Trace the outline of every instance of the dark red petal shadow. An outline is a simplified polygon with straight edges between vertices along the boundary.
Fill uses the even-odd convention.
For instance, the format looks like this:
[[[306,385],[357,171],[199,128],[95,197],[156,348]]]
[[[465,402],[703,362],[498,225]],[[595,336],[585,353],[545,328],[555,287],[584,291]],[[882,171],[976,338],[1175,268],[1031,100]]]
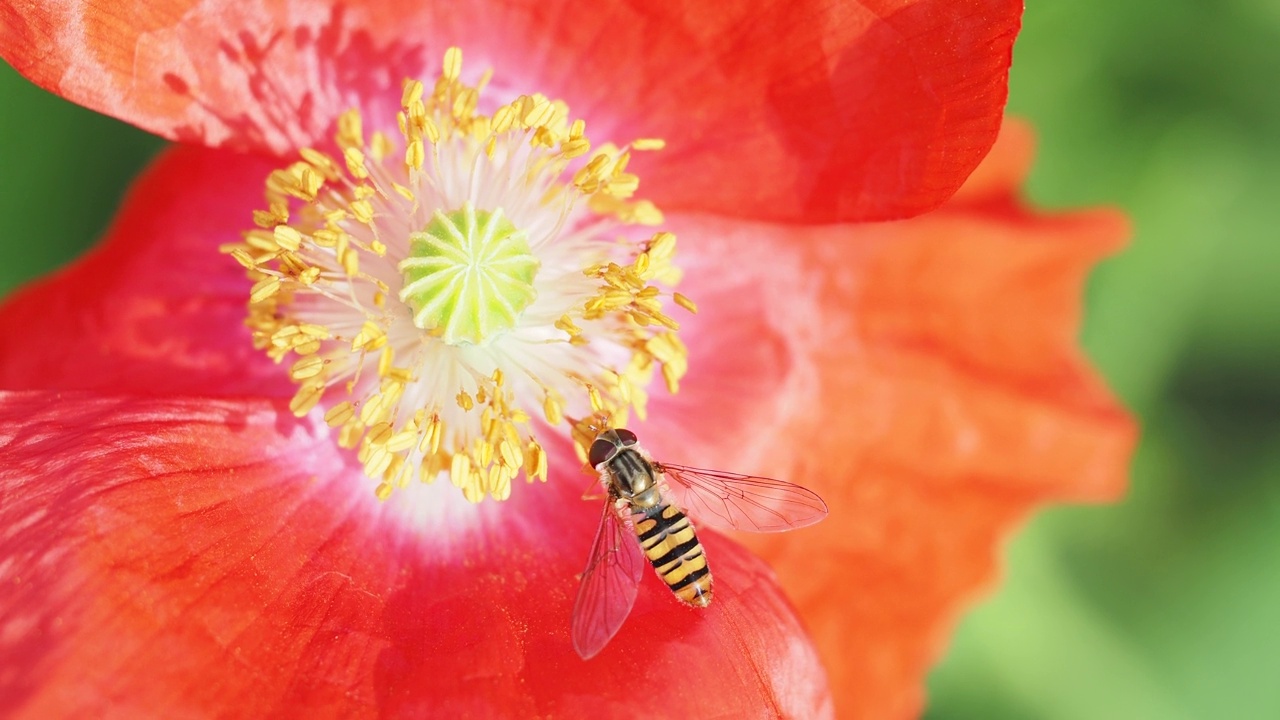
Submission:
[[[598,659],[583,663],[571,649],[568,631],[573,596],[599,512],[579,499],[582,477],[558,477],[545,486],[519,487],[510,503],[469,506],[448,486],[424,488],[420,513],[378,505],[357,469],[346,467],[321,426],[293,418],[279,404],[198,399],[116,399],[82,393],[0,393],[0,580],[8,590],[0,597],[0,704],[26,717],[146,716],[505,717],[821,717],[830,715],[830,698],[812,646],[766,568],[740,547],[713,535],[705,539],[717,572],[717,601],[704,612],[680,606],[648,571],[634,614]]]
[[[1100,257],[1115,250],[1128,231],[1123,217],[1108,211],[1040,215],[1021,207],[1013,193],[1031,147],[1025,129],[1014,126],[975,181],[942,210],[907,222],[801,230],[697,216],[672,216],[677,235],[702,239],[683,246],[688,272],[684,289],[701,305],[699,316],[682,321],[692,367],[679,397],[655,396],[642,437],[658,458],[772,475],[812,487],[828,501],[832,514],[819,526],[785,535],[741,538],[771,564],[814,633],[830,675],[841,717],[904,717],[919,714],[926,669],[939,657],[958,612],[994,578],[998,543],[1036,507],[1048,502],[1109,500],[1124,491],[1135,426],[1086,363],[1077,346],[1083,279]]]
[[[1023,4],[1014,0],[961,0],[744,2],[701,4],[615,0],[582,6],[562,1],[492,0],[481,2],[276,3],[263,6],[175,1],[121,4],[4,0],[0,5],[0,52],[25,76],[60,95],[173,139],[284,155],[328,137],[337,112],[359,105],[375,126],[392,127],[402,77],[436,73],[445,47],[459,44],[473,67],[497,69],[495,89],[509,94],[539,92],[568,100],[601,140],[626,141],[637,135],[665,137],[668,151],[636,159],[644,193],[671,210],[698,210],[773,221],[808,222],[904,217],[932,208],[950,196],[992,145],[1004,106],[1009,62]]]
[[[102,244],[71,266],[14,293],[0,308],[0,389],[95,389],[124,394],[164,395],[170,394],[291,396],[293,385],[264,354],[253,349],[248,330],[243,326],[248,284],[242,268],[217,250],[220,245],[239,241],[242,232],[252,226],[252,209],[264,206],[262,182],[273,167],[260,158],[181,145],[167,150],[137,180]]]

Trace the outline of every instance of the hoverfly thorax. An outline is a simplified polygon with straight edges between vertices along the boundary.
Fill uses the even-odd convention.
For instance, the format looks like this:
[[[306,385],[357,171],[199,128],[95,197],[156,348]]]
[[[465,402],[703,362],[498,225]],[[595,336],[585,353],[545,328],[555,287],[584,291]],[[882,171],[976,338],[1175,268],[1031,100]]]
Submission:
[[[636,510],[655,507],[660,501],[657,473],[652,463],[639,449],[637,436],[627,429],[608,429],[600,433],[592,445],[589,454],[589,462],[601,473],[602,481],[613,498],[622,500]]]

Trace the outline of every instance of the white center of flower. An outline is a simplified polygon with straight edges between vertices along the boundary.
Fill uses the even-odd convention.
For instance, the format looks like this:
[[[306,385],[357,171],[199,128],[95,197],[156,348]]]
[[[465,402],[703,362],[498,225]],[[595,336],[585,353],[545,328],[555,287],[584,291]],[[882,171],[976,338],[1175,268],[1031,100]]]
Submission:
[[[301,416],[321,404],[341,446],[355,448],[381,499],[417,478],[429,482],[445,472],[468,499],[506,498],[514,477],[547,478],[546,457],[534,426],[560,426],[568,416],[580,431],[596,416],[621,426],[630,410],[643,414],[648,380],[659,369],[672,393],[685,369],[685,349],[661,303],[679,274],[671,264],[675,237],[641,229],[662,219],[651,203],[631,199],[639,181],[625,169],[632,150],[659,148],[657,140],[591,150],[582,121],[569,122],[566,105],[536,95],[519,97],[487,114],[478,110],[480,87],[460,82],[461,54],[452,48],[430,96],[417,81],[406,82],[396,142],[377,131],[366,144],[359,112],[343,114],[336,139],[343,160],[306,148],[300,162],[272,174],[267,183],[269,209],[254,214],[259,227],[231,252],[254,280],[248,314],[256,345],[279,361],[293,356],[289,374],[300,386],[290,407]],[[693,304],[676,293],[675,302],[692,311]]]

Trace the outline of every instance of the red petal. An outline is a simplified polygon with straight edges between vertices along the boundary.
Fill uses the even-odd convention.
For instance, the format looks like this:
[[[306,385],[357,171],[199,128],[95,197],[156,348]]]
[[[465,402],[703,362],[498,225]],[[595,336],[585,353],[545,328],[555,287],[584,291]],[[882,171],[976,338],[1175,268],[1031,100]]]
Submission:
[[[356,105],[387,112],[389,122],[398,108],[402,78],[422,74],[421,46],[418,38],[397,34],[374,41],[344,6],[300,2],[254,4],[184,0],[160,0],[156,2],[84,3],[73,0],[3,0],[0,4],[0,52],[19,71],[34,82],[66,98],[175,140],[292,155],[297,149],[326,136],[337,113]]]
[[[627,107],[637,121],[628,125],[669,140],[667,152],[638,157],[633,166],[643,180],[642,190],[665,209],[706,211],[762,220],[815,223],[907,217],[936,207],[955,191],[994,143],[1005,103],[1012,44],[1020,25],[1022,2],[1001,0],[948,0],[817,2],[743,3],[728,13],[720,3],[652,11],[659,29],[639,33],[637,54],[647,59],[632,98],[612,81],[635,56],[628,53],[610,54],[593,72],[612,107]]]
[[[583,662],[573,653],[568,632],[576,575],[584,565],[599,507],[579,501],[583,478],[571,473],[546,485],[518,488],[510,503],[469,506],[449,486],[422,486],[418,514],[372,500],[371,488],[335,449],[323,425],[297,420],[274,404],[207,400],[118,400],[89,394],[0,393],[0,614],[6,631],[0,635],[0,703],[24,717],[146,716],[151,717],[378,716],[525,717],[821,717],[830,715],[830,698],[813,649],[765,567],[735,544],[710,535],[704,539],[717,571],[716,602],[704,612],[681,606],[648,572],[634,613],[614,642],[595,661]]]
[[[13,294],[0,309],[0,388],[99,389],[115,392],[147,394],[292,395],[293,385],[261,352],[254,350],[244,322],[248,283],[241,268],[217,250],[220,244],[236,242],[251,224],[252,210],[263,205],[263,180],[273,167],[262,159],[190,147],[175,147],[163,153],[133,186],[105,241],[73,266]]]
[[[1123,218],[1108,210],[1044,216],[1022,209],[1011,194],[1029,147],[1025,131],[1015,128],[973,184],[938,212],[900,224],[799,230],[698,217],[672,217],[672,226],[682,238],[699,238],[683,248],[691,266],[717,267],[719,275],[689,271],[686,290],[702,307],[682,332],[691,349],[691,371],[678,398],[653,402],[646,442],[660,458],[774,475],[809,486],[829,501],[831,517],[814,528],[783,536],[752,538],[748,544],[772,564],[818,640],[842,716],[901,717],[919,713],[924,672],[939,655],[958,611],[994,577],[997,545],[1032,509],[1048,501],[1113,500],[1123,489],[1134,438],[1134,425],[1087,366],[1076,345],[1084,278],[1097,259],[1116,248],[1128,229]]]
[[[801,0],[783,5],[759,1],[714,4],[601,2],[586,8],[562,2],[388,3],[373,6],[165,2],[140,5],[4,0],[0,51],[21,73],[63,96],[171,138],[283,154],[328,136],[335,115],[350,106],[362,106],[374,125],[390,126],[398,105],[400,78],[435,72],[445,46],[459,44],[478,67],[493,66],[501,88],[510,94],[536,91],[565,99],[594,126],[625,141],[636,135],[667,138],[668,151],[636,160],[648,194],[669,210],[694,209],[772,220],[820,222],[907,216],[935,206],[951,195],[993,143],[1003,109],[1010,54],[1022,10],[1018,0],[865,0],[859,3]]]

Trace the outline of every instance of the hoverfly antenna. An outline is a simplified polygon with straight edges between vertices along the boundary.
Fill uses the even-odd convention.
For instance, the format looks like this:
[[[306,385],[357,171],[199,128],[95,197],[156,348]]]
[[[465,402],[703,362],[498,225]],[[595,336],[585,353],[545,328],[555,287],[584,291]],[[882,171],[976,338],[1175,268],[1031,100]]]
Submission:
[[[608,415],[602,412],[597,412],[582,419],[576,419],[566,416],[574,428],[575,427],[580,428],[591,435],[593,437],[611,428]]]
[[[601,434],[611,429],[608,415],[602,412],[597,412],[582,418],[578,418],[568,415],[564,418],[570,423],[571,431],[571,436],[581,459],[586,463],[589,459],[590,452],[594,443]]]

